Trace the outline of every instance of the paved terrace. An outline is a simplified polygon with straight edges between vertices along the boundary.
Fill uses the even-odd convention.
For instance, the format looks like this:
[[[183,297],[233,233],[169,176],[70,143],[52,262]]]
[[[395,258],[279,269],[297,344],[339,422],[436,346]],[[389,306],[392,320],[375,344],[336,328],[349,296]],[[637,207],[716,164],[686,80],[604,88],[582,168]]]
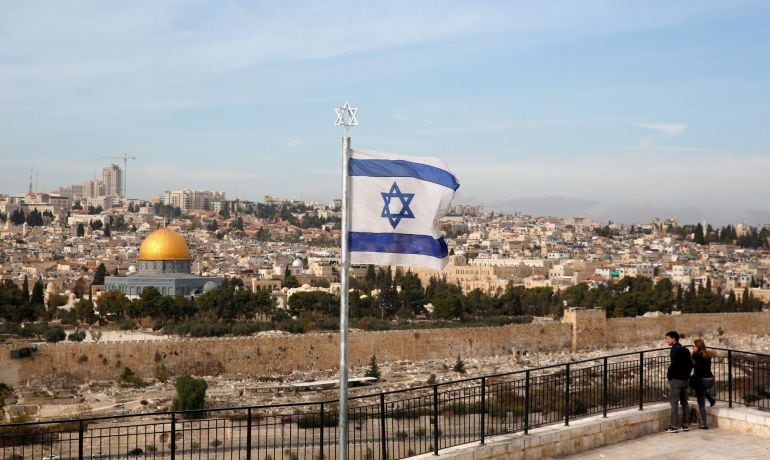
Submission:
[[[564,458],[585,460],[594,459],[636,459],[640,460],[649,459],[680,459],[695,458],[704,460],[717,459],[770,459],[770,439],[718,428],[707,430],[696,429],[686,433],[681,432],[676,434],[662,433],[650,435],[634,440],[591,450]]]
[[[559,458],[582,459],[677,459],[681,458],[716,459],[770,459],[770,413],[743,407],[730,408],[720,407],[708,408],[712,429],[702,431],[692,422],[690,432],[667,433],[663,432],[670,422],[668,403],[650,404],[644,411],[631,409],[613,412],[606,418],[598,415],[572,421],[569,426],[551,425],[532,430],[526,435],[519,433],[489,437],[485,445],[473,443],[442,450],[440,455],[445,459],[461,460],[544,459]],[[423,460],[431,458],[429,453],[418,457]]]

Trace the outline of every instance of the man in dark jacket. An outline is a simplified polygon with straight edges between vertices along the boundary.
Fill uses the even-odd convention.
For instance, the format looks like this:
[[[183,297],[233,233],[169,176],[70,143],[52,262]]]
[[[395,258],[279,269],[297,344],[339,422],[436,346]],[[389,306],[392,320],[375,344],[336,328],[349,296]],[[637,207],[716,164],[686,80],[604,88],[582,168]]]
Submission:
[[[690,351],[679,343],[680,335],[675,331],[671,331],[666,334],[666,342],[671,346],[670,357],[670,364],[668,368],[667,375],[669,383],[669,398],[671,409],[671,425],[666,431],[672,433],[679,432],[678,403],[681,403],[684,418],[681,425],[682,431],[689,431],[689,422],[690,418],[688,397],[687,395],[689,378],[692,370],[692,361]]]

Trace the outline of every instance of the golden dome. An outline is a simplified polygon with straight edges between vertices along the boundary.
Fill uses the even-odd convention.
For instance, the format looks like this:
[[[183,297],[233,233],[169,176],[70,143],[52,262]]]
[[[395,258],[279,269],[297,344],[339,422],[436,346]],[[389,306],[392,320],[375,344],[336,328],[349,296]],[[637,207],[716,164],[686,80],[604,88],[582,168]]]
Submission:
[[[184,238],[176,232],[167,228],[162,228],[153,232],[145,238],[141,245],[139,253],[138,260],[143,261],[184,260],[190,259],[188,246]]]

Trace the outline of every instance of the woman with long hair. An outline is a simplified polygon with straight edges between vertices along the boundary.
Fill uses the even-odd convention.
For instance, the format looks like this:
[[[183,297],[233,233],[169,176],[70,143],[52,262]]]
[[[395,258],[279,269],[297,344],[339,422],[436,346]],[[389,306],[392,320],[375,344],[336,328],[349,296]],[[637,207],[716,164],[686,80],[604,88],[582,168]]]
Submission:
[[[715,381],[714,376],[711,370],[711,360],[716,354],[712,351],[707,349],[704,341],[700,339],[695,339],[694,344],[695,351],[692,354],[693,365],[694,371],[690,383],[691,388],[695,389],[699,409],[700,421],[700,429],[708,429],[708,423],[705,405],[705,401],[708,399],[710,406],[714,406],[716,401],[708,392],[714,385]]]

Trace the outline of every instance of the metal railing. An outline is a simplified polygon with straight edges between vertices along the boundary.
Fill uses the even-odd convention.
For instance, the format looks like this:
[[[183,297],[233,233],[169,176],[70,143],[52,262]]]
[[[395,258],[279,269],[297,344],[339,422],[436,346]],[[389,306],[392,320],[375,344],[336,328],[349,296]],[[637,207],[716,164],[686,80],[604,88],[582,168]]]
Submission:
[[[668,347],[606,356],[506,373],[482,376],[406,389],[351,397],[348,423],[349,457],[356,459],[397,459],[474,442],[484,443],[487,437],[505,433],[524,432],[544,425],[560,423],[567,425],[574,419],[634,407],[641,409],[648,403],[665,401],[668,388],[666,373],[669,361]],[[308,403],[275,404],[194,411],[96,417],[71,420],[0,425],[0,454],[2,459],[137,458],[169,459],[206,458],[241,459],[332,459],[337,457],[338,423],[337,400]],[[712,365],[717,381],[713,396],[731,406],[736,403],[770,410],[770,355],[716,348],[719,352]]]

